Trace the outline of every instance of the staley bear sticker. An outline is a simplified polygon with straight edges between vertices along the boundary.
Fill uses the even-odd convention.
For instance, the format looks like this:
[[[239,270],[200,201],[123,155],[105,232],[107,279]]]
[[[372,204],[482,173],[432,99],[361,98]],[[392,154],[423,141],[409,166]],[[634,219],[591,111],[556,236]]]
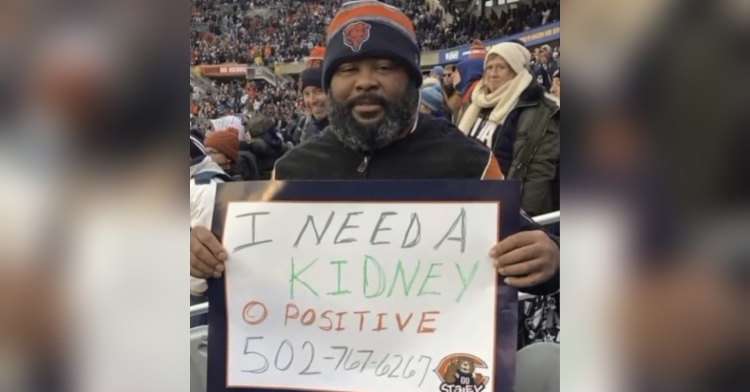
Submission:
[[[489,378],[476,371],[479,369],[488,369],[487,365],[484,361],[477,357],[469,354],[452,354],[442,359],[435,371],[442,382],[440,386],[440,392],[481,392],[486,388]]]

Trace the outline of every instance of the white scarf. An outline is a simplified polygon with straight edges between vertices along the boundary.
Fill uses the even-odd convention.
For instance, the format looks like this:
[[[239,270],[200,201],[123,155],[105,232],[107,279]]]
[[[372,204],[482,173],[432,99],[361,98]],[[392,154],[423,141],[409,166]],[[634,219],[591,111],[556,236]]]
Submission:
[[[517,74],[515,78],[506,83],[493,93],[490,93],[483,78],[471,94],[472,102],[463,115],[459,124],[459,128],[464,134],[469,135],[473,126],[477,119],[482,109],[494,108],[489,117],[489,121],[499,124],[503,124],[507,116],[516,105],[520,98],[520,96],[533,80],[532,76],[525,68],[521,73]]]

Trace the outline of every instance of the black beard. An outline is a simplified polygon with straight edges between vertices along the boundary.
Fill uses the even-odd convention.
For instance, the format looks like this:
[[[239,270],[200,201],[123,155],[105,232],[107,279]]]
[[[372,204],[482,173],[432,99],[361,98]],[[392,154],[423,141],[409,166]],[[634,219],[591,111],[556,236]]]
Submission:
[[[443,87],[444,92],[445,90],[446,95],[450,96],[455,90],[454,86],[451,84],[444,84]]]
[[[419,100],[419,91],[414,84],[409,84],[404,94],[395,102],[390,102],[381,96],[367,93],[343,103],[335,102],[329,92],[326,103],[331,132],[348,148],[356,151],[371,152],[382,148],[397,140],[404,130],[413,123]],[[352,111],[357,102],[362,100],[374,101],[383,106],[385,114],[381,120],[372,124],[362,125],[352,116]]]

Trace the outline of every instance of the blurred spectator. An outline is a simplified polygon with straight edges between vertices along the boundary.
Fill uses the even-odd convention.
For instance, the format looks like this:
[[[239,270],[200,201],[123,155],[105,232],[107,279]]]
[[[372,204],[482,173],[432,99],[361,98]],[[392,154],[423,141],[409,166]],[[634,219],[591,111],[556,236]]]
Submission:
[[[552,57],[550,46],[546,45],[543,46],[539,56],[539,65],[546,71],[548,75],[552,75],[558,70],[558,66],[556,61]]]
[[[558,69],[553,76],[552,81],[552,85],[550,91],[551,94],[557,98],[557,102],[559,106],[560,102],[560,72]]]
[[[433,68],[430,73],[430,77],[440,80],[442,80],[444,76],[445,70],[444,72],[444,68],[438,65]]]
[[[325,53],[325,46],[317,45],[310,50],[310,54],[305,60],[305,67],[310,68],[321,67],[324,57]]]
[[[468,57],[457,64],[453,76],[453,83],[459,97],[456,103],[459,106],[452,108],[458,111],[458,115],[457,120],[460,120],[463,112],[469,105],[474,87],[479,83],[484,73],[484,59],[486,52],[483,45],[480,41],[476,40],[471,44]]]
[[[258,165],[254,157],[241,154],[240,147],[241,143],[238,138],[236,132],[232,131],[217,131],[210,134],[205,140],[205,147],[212,161],[228,174],[241,180],[245,181],[260,180]]]
[[[229,171],[233,165],[238,161],[239,145],[239,140],[235,132],[228,131],[219,131],[211,133],[206,139],[204,143],[209,156],[211,157],[211,160],[225,171]]]
[[[453,122],[455,113],[452,109],[449,102],[449,98],[442,86],[441,80],[433,77],[428,77],[423,80],[422,88],[420,91],[420,98],[424,107],[420,108],[420,111],[431,114],[434,118],[442,118],[448,120],[449,122]],[[438,96],[434,96],[431,92],[421,91],[427,88],[431,88],[437,91]],[[427,107],[430,111],[426,111]]]
[[[309,114],[301,125],[294,131],[293,138],[294,144],[298,144],[319,135],[326,128],[330,125],[325,105],[326,99],[326,95],[322,85],[322,69],[318,67],[313,67],[303,71],[300,77],[300,82],[303,98],[303,104],[305,109]]]
[[[273,119],[262,114],[258,114],[251,117],[248,121],[247,127],[252,139],[248,142],[240,143],[241,153],[249,155],[256,164],[260,179],[267,180],[271,179],[273,170],[276,162],[290,147],[284,141]]]
[[[447,102],[445,102],[441,88],[438,84],[435,84],[420,88],[420,94],[421,104],[419,109],[421,113],[430,114],[432,117],[445,119],[451,121],[447,106]]]
[[[457,109],[460,105],[460,97],[454,85],[454,73],[458,73],[456,65],[452,64],[445,67],[445,72],[444,77],[442,81],[442,86],[448,100],[448,106],[454,114],[454,117],[457,113]]]

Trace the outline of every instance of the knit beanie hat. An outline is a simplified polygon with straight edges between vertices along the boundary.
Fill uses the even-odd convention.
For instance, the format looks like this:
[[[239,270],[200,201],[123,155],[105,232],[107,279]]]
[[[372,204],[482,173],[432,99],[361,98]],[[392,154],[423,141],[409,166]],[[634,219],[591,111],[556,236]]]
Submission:
[[[421,86],[422,78],[420,67],[420,51],[412,22],[406,15],[397,8],[374,0],[364,0],[344,3],[334,17],[327,29],[327,42],[323,66],[323,89],[328,90],[334,73],[342,63],[365,58],[384,58],[392,60],[403,67],[417,87]]]
[[[235,162],[238,160],[239,148],[239,141],[236,130],[224,130],[222,131],[216,131],[211,133],[205,140],[205,146],[208,148],[212,148],[227,156],[231,161]]]
[[[305,65],[309,68],[314,67],[319,68],[324,58],[325,51],[325,47],[320,46],[316,46],[312,48],[309,56],[305,60]]]
[[[322,68],[308,68],[302,71],[300,76],[301,84],[301,89],[304,89],[305,87],[312,86],[317,87],[322,89]]]
[[[531,58],[531,54],[524,46],[510,42],[504,42],[493,46],[487,54],[485,58],[484,65],[486,67],[488,61],[492,55],[498,55],[504,59],[515,73],[518,74],[522,73],[529,65]]]
[[[484,58],[487,52],[486,51],[484,44],[479,40],[474,40],[471,44],[468,53],[468,57],[477,57]]]
[[[431,72],[432,73],[436,74],[439,78],[442,78],[444,75],[444,68],[438,65],[433,68]]]
[[[428,107],[433,111],[437,111],[441,109],[442,105],[442,96],[439,90],[431,86],[427,87],[420,88],[420,95],[422,104]]]

